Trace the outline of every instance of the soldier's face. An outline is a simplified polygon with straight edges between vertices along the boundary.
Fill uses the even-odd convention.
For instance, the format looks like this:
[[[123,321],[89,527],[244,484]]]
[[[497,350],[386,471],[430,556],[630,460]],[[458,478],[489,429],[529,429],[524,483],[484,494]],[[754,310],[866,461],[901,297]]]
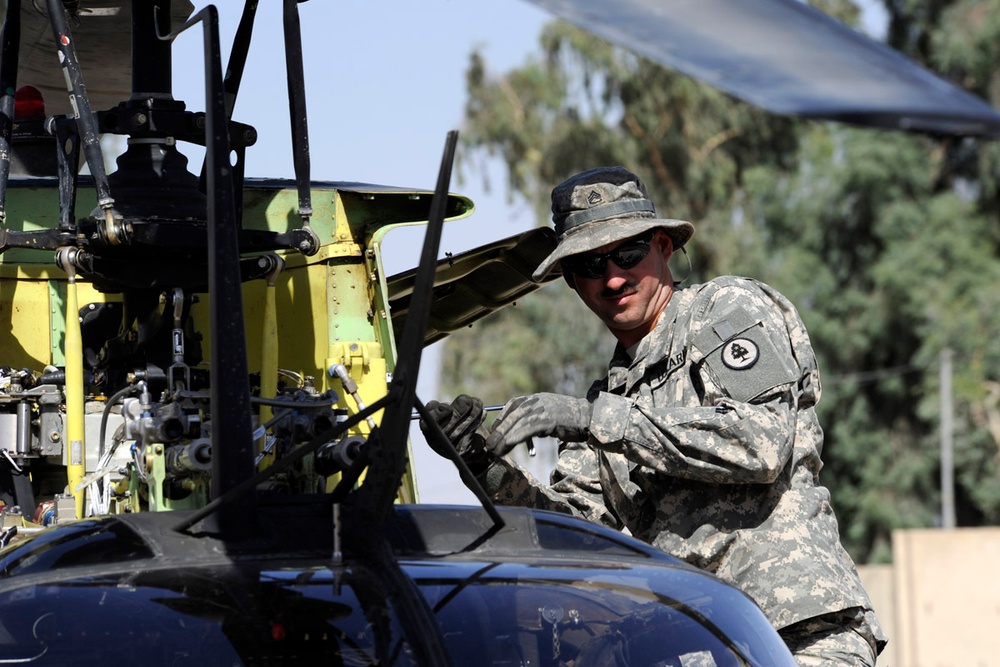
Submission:
[[[573,275],[569,281],[584,302],[605,324],[624,346],[628,347],[640,340],[653,329],[660,314],[672,295],[673,283],[668,264],[673,249],[670,237],[661,230],[657,230],[650,242],[649,252],[642,260],[629,268],[622,268],[613,261],[607,261],[602,275],[592,278]],[[632,238],[596,249],[591,255],[604,255],[630,243]]]

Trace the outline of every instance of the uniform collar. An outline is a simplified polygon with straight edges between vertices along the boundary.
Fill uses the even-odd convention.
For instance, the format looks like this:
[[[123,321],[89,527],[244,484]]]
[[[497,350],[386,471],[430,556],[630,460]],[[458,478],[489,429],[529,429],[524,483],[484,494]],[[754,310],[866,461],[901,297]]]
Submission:
[[[692,290],[675,289],[674,293],[662,312],[654,329],[641,340],[634,348],[626,349],[619,342],[609,364],[608,381],[608,391],[614,393],[622,393],[620,388],[624,387],[626,393],[633,383],[644,376],[648,363],[654,363],[664,358],[673,350],[666,349],[673,344],[675,324],[679,313],[683,311],[683,305],[689,301]]]

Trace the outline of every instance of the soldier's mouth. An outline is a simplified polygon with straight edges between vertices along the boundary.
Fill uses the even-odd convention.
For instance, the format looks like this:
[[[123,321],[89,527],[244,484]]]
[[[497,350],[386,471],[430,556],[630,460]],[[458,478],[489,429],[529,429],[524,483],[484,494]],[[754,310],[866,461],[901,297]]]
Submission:
[[[635,286],[631,284],[627,284],[615,290],[605,288],[601,293],[601,297],[608,300],[623,300],[635,294],[636,290]]]

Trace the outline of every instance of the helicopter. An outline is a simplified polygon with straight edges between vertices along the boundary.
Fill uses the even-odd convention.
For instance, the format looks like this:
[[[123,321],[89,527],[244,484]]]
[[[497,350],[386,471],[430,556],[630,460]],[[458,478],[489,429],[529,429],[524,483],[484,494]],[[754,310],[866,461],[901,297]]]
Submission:
[[[439,261],[442,224],[471,216],[472,200],[449,191],[457,137],[448,133],[434,190],[312,180],[299,21],[311,3],[283,2],[284,50],[295,178],[248,179],[242,168],[260,129],[240,123],[236,111],[258,3],[247,0],[225,68],[216,7],[144,0],[8,2],[0,64],[0,137],[0,210],[3,219],[0,294],[5,311],[0,425],[3,513],[0,596],[5,612],[0,661],[84,664],[106,659],[108,651],[142,647],[142,661],[274,664],[320,655],[337,664],[575,664],[782,665],[792,660],[753,602],[734,589],[633,539],[572,518],[495,506],[480,493],[481,507],[419,506],[408,461],[410,411],[424,408],[415,393],[421,352],[428,345],[543,286],[529,275],[556,242],[550,230],[534,229]],[[936,113],[848,115],[824,108],[826,117],[944,132],[996,132],[997,114],[931,78],[936,93],[950,92]],[[188,30],[199,34],[204,51],[205,110],[192,112],[171,93],[171,45]],[[381,245],[393,228],[426,226],[419,267],[387,276]],[[114,170],[106,168],[100,134],[127,138]],[[601,14],[586,3],[537,3],[557,14],[576,8],[580,25]],[[182,141],[205,147],[200,170],[176,149]],[[476,481],[451,449],[458,475],[473,489]],[[448,452],[451,443],[431,429],[436,446]],[[90,615],[108,605],[97,631]]]

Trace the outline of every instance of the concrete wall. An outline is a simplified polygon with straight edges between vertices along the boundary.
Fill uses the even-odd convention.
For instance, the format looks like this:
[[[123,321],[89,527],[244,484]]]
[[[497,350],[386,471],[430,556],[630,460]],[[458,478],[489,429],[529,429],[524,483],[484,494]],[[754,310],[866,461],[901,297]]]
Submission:
[[[894,564],[886,566],[867,566],[858,568],[878,616],[890,638],[889,648],[879,657],[878,667],[1000,667],[1000,527],[949,530],[914,530],[896,531],[893,535]]]

